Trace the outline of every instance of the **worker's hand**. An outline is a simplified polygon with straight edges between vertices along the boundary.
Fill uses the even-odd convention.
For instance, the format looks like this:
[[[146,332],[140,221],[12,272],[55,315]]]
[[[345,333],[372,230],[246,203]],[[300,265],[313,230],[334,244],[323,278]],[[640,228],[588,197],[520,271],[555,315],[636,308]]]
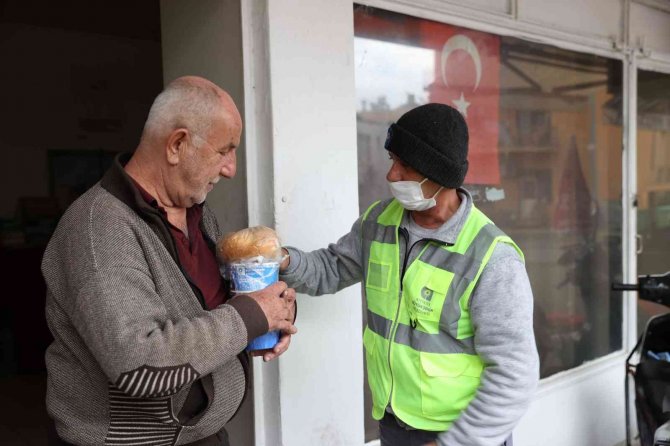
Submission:
[[[425,444],[424,446],[437,446],[437,443],[435,441],[431,441],[431,442]]]
[[[248,294],[248,296],[255,300],[261,308],[267,319],[268,323],[269,331],[281,330],[285,334],[295,334],[297,330],[293,323],[295,312],[295,290],[287,287],[286,283],[282,281],[278,281],[262,290],[256,291]]]
[[[293,324],[296,318],[296,292],[294,288],[287,288],[283,294],[283,298],[288,299],[288,301],[292,303],[291,307],[290,320]]]
[[[284,257],[279,267],[280,271],[285,271],[288,267],[290,263],[290,258],[288,250],[285,248],[281,248],[282,253],[282,257]]]

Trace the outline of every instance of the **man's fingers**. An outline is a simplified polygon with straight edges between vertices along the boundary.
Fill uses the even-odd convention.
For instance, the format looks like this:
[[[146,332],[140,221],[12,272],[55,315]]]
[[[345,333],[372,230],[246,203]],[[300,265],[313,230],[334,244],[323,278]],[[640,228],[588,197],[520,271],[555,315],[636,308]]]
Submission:
[[[295,289],[291,288],[288,288],[283,292],[282,297],[284,297],[289,303],[295,302],[296,298],[296,294]]]
[[[272,290],[273,294],[276,293],[276,295],[284,297],[283,296],[285,291],[288,287],[286,283],[282,281],[278,281],[268,287]]]
[[[268,294],[273,296],[284,297],[287,285],[284,281],[278,281],[268,286],[262,290],[259,291],[264,294]]]
[[[294,311],[295,301],[284,300],[283,304],[284,318],[284,319],[289,321],[290,322],[294,321],[293,320],[293,315]]]
[[[286,320],[280,322],[278,327],[281,332],[286,335],[289,335],[296,334],[298,330],[297,329],[292,323]]]
[[[290,343],[291,337],[291,335],[283,334],[278,342],[273,349],[274,352],[279,354],[287,350]]]
[[[273,351],[271,350],[273,349],[263,349],[261,350],[254,350],[250,352],[251,356],[257,357],[258,356],[263,356],[268,353]]]
[[[285,308],[289,311],[290,315],[289,315],[288,319],[292,321],[295,310],[296,303],[295,292],[293,289],[290,288],[286,290],[284,294]],[[290,292],[293,291],[292,293]]]
[[[283,334],[280,340],[271,351],[268,351],[263,354],[263,360],[266,362],[270,361],[276,358],[288,350],[289,344],[290,346],[291,335]]]

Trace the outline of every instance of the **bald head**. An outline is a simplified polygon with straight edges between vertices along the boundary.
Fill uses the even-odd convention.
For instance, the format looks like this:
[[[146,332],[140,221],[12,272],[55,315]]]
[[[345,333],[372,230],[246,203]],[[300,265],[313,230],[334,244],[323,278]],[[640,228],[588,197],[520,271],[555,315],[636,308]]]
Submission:
[[[157,96],[150,110],[142,135],[142,141],[160,139],[168,135],[175,129],[184,128],[200,136],[207,135],[212,125],[214,119],[222,116],[235,125],[241,126],[241,117],[230,95],[211,81],[197,76],[185,76],[176,79],[167,85],[163,91]]]
[[[139,145],[124,168],[129,175],[158,201],[163,208],[181,211],[205,200],[207,194],[221,178],[234,178],[236,171],[236,151],[241,139],[242,119],[230,95],[209,80],[200,77],[186,76],[177,79],[168,84],[155,100],[150,110]]]

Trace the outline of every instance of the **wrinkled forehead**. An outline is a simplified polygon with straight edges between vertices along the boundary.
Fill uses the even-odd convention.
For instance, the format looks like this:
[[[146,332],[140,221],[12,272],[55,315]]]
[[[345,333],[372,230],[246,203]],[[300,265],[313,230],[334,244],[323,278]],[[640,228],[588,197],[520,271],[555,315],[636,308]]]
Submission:
[[[233,99],[226,91],[220,90],[219,96],[221,100],[223,110],[224,118],[232,127],[242,128],[242,119],[238,109]]]
[[[242,123],[238,113],[233,113],[233,111],[222,108],[213,118],[208,137],[213,140],[222,145],[227,145],[231,144],[237,146],[240,144],[242,128]]]

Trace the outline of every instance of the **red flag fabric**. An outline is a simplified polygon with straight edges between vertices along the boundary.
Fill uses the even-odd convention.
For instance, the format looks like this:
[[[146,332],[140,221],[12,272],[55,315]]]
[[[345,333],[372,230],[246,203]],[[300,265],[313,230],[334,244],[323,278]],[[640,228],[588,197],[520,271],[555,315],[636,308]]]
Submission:
[[[500,177],[498,153],[499,119],[499,106],[500,40],[499,36],[421,19],[420,26],[423,46],[435,49],[435,78],[433,83],[427,87],[430,102],[438,102],[450,105],[458,109],[465,118],[469,128],[469,170],[465,180],[466,184],[500,185]]]

